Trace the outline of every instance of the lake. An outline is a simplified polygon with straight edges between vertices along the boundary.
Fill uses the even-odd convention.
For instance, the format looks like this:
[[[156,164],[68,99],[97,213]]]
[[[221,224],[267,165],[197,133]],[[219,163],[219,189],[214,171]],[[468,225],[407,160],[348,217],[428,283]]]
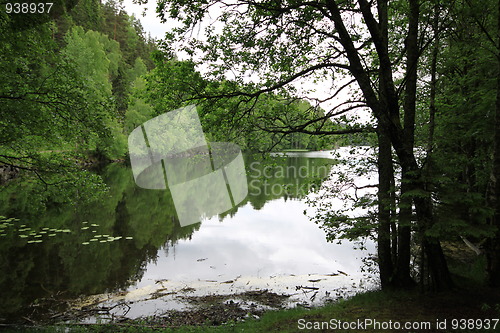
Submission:
[[[95,202],[69,204],[58,202],[56,194],[47,199],[42,192],[23,193],[28,184],[20,180],[11,183],[1,191],[0,250],[0,317],[2,322],[7,323],[56,319],[68,310],[82,321],[92,321],[118,317],[136,318],[147,315],[160,315],[167,310],[188,308],[193,305],[185,301],[187,296],[192,297],[217,294],[232,295],[236,300],[243,293],[256,290],[288,295],[284,306],[310,306],[347,296],[359,290],[373,287],[377,279],[362,270],[363,258],[375,253],[374,245],[368,241],[362,251],[353,242],[327,243],[324,231],[305,214],[311,209],[305,200],[336,170],[330,152],[290,154],[286,157],[275,156],[264,160],[254,156],[245,156],[248,191],[247,197],[230,210],[212,217],[207,216],[202,222],[181,227],[170,191],[142,189],[135,184],[130,167],[122,164],[110,164],[100,172],[109,190]],[[81,311],[90,307],[108,309],[104,311]],[[200,196],[204,196],[204,189],[200,189]]]

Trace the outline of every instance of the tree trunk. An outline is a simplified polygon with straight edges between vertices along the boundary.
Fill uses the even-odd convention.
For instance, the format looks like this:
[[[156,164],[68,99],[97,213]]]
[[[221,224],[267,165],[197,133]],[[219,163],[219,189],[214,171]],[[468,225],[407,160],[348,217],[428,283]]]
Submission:
[[[410,196],[408,196],[409,184],[405,181],[406,177],[406,172],[403,172],[402,177],[399,205],[398,226],[398,253],[396,271],[396,282],[400,287],[407,288],[413,286],[415,283],[410,274],[410,267],[411,255],[410,251],[411,245],[411,235],[412,213],[412,200]]]
[[[433,220],[432,201],[430,197],[419,197],[414,199],[419,227],[421,228],[422,242],[425,260],[424,270],[426,271],[428,278],[427,288],[433,291],[442,291],[451,289],[454,286],[450,275],[445,257],[440,244],[439,239],[433,237],[426,234],[425,231],[430,229],[434,222]],[[418,190],[425,190],[423,188]]]
[[[378,153],[378,174],[379,178],[378,191],[378,233],[377,237],[378,247],[378,255],[380,275],[382,289],[386,289],[392,285],[393,279],[393,264],[391,246],[391,212],[392,208],[391,201],[391,197],[393,178],[393,170],[391,148],[391,144],[389,139],[384,133],[384,131],[377,131],[379,152]]]

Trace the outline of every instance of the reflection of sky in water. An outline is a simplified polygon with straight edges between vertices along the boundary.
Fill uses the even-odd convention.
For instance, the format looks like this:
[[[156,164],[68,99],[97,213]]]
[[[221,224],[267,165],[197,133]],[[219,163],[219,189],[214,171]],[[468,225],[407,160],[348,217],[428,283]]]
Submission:
[[[341,270],[353,276],[360,272],[361,258],[367,253],[353,248],[354,244],[346,241],[342,245],[326,242],[325,233],[302,213],[309,208],[305,202],[278,199],[269,202],[260,210],[254,210],[250,204],[239,208],[234,217],[226,217],[222,223],[216,218],[203,222],[199,230],[194,233],[191,240],[179,240],[174,248],[169,248],[168,255],[163,248],[158,251],[157,261],[148,263],[143,277],[136,286],[139,287],[150,284],[156,280],[165,279],[186,282],[200,280],[213,280],[222,281],[235,278],[240,275],[244,276],[267,277],[278,274],[330,274]],[[374,244],[367,244],[369,254],[375,252]]]

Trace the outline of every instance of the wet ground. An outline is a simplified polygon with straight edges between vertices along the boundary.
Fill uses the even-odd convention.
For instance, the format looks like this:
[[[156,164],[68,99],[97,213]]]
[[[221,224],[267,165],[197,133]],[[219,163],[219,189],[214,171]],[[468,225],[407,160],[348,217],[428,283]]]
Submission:
[[[308,308],[348,297],[360,291],[374,288],[376,281],[357,279],[342,270],[326,274],[284,275],[265,278],[245,277],[240,276],[230,280],[223,281],[205,280],[192,282],[188,284],[175,281],[159,280],[153,284],[124,292],[88,296],[75,300],[43,300],[33,308],[35,316],[26,320],[32,323],[80,323],[86,324],[99,323],[121,323],[140,319],[146,323],[150,321],[171,326],[179,326],[187,324],[204,324],[217,325],[230,321],[244,320],[249,317],[258,318],[266,311],[300,306]],[[43,309],[45,304],[52,310],[41,317],[42,312],[35,308]],[[37,322],[38,318],[44,318],[42,322]]]

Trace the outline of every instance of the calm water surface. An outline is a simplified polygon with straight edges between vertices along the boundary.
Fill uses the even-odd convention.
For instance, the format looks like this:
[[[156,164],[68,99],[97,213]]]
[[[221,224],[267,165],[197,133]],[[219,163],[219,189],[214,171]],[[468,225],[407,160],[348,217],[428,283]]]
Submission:
[[[155,314],[170,308],[181,308],[185,306],[172,295],[168,298],[151,299],[151,294],[160,290],[181,291],[188,287],[191,295],[229,294],[258,289],[293,295],[290,303],[321,301],[321,297],[311,299],[311,295],[299,291],[298,286],[320,287],[321,296],[330,296],[333,290],[352,291],[363,286],[364,276],[361,272],[361,258],[375,251],[371,243],[366,251],[357,250],[349,241],[339,245],[326,242],[324,232],[303,213],[310,209],[304,200],[311,189],[320,185],[335,167],[326,151],[285,157],[275,157],[266,161],[253,157],[245,157],[249,190],[247,198],[231,211],[190,226],[180,227],[170,193],[166,191],[140,189],[135,185],[130,168],[123,165],[111,165],[101,172],[110,191],[97,202],[75,205],[59,204],[54,196],[46,197],[26,191],[29,187],[21,181],[11,184],[1,192],[0,213],[4,217],[0,224],[0,317],[3,322],[14,322],[25,316],[36,318],[54,314],[78,300],[88,301],[89,297],[104,304],[129,301],[133,304],[127,310],[127,316],[132,317]],[[37,200],[47,200],[46,210],[40,210]]]

